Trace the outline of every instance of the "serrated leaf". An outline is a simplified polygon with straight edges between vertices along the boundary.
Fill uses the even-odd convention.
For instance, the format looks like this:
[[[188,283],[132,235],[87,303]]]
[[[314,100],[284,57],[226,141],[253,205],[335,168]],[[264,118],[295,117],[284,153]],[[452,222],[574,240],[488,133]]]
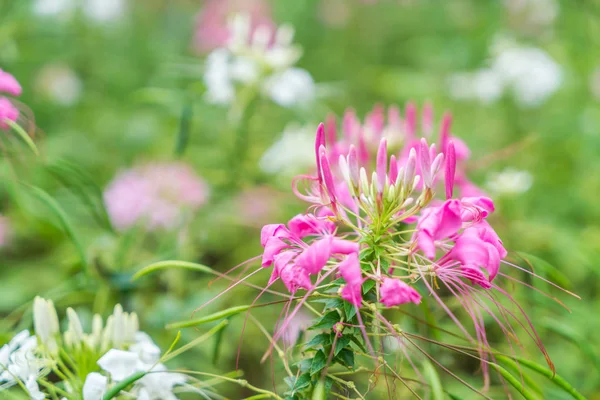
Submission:
[[[351,341],[351,335],[342,335],[341,337],[337,338],[337,339],[334,352],[334,356],[337,356],[340,352],[342,350],[347,346],[348,346]]]
[[[355,368],[354,367],[354,352],[348,349],[342,349],[336,358],[336,360],[342,364],[343,365],[351,369]]]
[[[336,311],[331,311],[319,319],[314,325],[309,328],[310,330],[323,329],[331,329],[337,323],[341,320],[339,313]]]
[[[331,338],[331,334],[329,333],[322,333],[315,336],[308,342],[304,345],[307,348],[313,348],[319,346],[326,346],[331,344],[332,343]]]
[[[310,375],[314,375],[319,372],[324,368],[325,368],[327,361],[327,357],[323,351],[321,350],[320,350],[315,353],[314,359],[313,357],[310,370]]]

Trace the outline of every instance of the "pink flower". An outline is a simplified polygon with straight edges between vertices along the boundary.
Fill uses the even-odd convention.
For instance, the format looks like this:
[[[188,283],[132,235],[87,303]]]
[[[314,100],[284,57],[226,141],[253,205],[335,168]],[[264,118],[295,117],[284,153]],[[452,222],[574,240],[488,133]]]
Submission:
[[[346,281],[346,285],[342,288],[341,297],[345,300],[357,307],[361,307],[362,297],[362,284],[364,280],[357,253],[352,253],[347,256],[345,260],[340,263],[338,269],[342,278]]]
[[[194,211],[206,203],[208,196],[208,188],[204,181],[187,165],[182,163],[156,163],[131,169],[121,173],[110,183],[104,194],[104,198],[111,221],[117,230],[125,230],[137,224],[143,224],[149,231],[162,229],[171,230],[183,225],[186,212]]]
[[[194,44],[196,49],[200,52],[208,52],[216,48],[225,46],[230,36],[230,31],[227,23],[229,18],[235,14],[240,13],[245,13],[249,15],[251,22],[251,32],[254,32],[260,25],[269,28],[273,33],[275,30],[275,26],[272,20],[271,13],[271,9],[268,2],[264,0],[207,0],[196,20],[196,29],[194,37]]]
[[[410,302],[418,305],[421,301],[421,295],[413,288],[401,280],[392,278],[384,277],[383,282],[380,288],[381,301],[386,307],[390,307]]]
[[[8,93],[14,96],[20,96],[22,92],[22,88],[16,79],[10,74],[0,69],[0,92]]]
[[[420,250],[430,259],[435,259],[436,247],[435,241],[448,238],[456,233],[462,226],[461,211],[460,201],[453,199],[446,201],[441,207],[432,207],[425,210],[417,226],[417,243]]]
[[[19,116],[19,111],[8,99],[4,97],[0,97],[0,129],[8,129],[9,125],[6,123],[6,119],[11,121],[16,122]]]
[[[331,250],[332,236],[327,236],[315,241],[306,248],[296,259],[296,264],[307,271],[310,274],[318,274],[328,261],[332,254]]]
[[[318,218],[311,214],[299,214],[290,220],[287,224],[291,232],[299,237],[303,238],[310,235],[322,235],[328,233],[333,233],[335,229],[335,224],[331,221],[324,218]]]

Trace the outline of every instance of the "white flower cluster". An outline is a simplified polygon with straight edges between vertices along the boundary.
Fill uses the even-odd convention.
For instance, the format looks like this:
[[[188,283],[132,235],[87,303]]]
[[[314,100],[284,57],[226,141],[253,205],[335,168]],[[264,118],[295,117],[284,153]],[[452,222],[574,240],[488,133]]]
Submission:
[[[453,98],[463,100],[478,100],[484,103],[493,103],[502,97],[504,93],[508,92],[512,94],[519,105],[526,107],[534,107],[540,105],[558,89],[562,82],[562,69],[546,52],[538,48],[530,47],[520,47],[513,44],[502,43],[496,50],[490,67],[481,69],[474,72],[466,72],[453,74],[449,81],[450,94]]]
[[[533,183],[533,178],[530,172],[518,170],[514,168],[505,168],[502,172],[490,174],[486,183],[486,187],[490,190],[491,193],[498,195],[514,195],[523,193],[529,190]]]
[[[207,89],[206,98],[211,103],[227,105],[235,101],[238,87],[257,86],[262,93],[283,107],[290,107],[309,102],[315,97],[315,86],[312,77],[306,70],[294,67],[301,55],[301,50],[292,44],[294,33],[292,26],[282,25],[274,33],[266,26],[261,25],[252,31],[249,15],[239,14],[231,19],[229,24],[230,36],[226,47],[217,49],[210,53],[206,61],[204,80]]]
[[[104,23],[119,19],[125,13],[126,5],[125,0],[35,0],[33,4],[33,12],[37,15],[43,17],[67,17],[73,15],[78,7],[82,7],[83,14],[94,22]]]
[[[85,360],[85,365],[77,365],[78,372],[87,372],[85,382],[63,382],[66,391],[74,394],[74,387],[82,388],[81,397],[85,400],[100,400],[112,386],[139,372],[146,373],[142,378],[136,381],[129,393],[139,400],[178,399],[173,393],[174,386],[186,384],[186,375],[168,372],[166,367],[160,363],[161,350],[146,333],[139,331],[138,319],[136,313],[125,313],[120,305],[116,305],[112,315],[107,318],[105,326],[99,314],[93,317],[91,333],[85,333],[78,314],[71,308],[67,309],[68,327],[61,336],[58,317],[52,301],[37,297],[34,301],[34,324],[35,336],[31,336],[27,330],[18,334],[7,344],[0,349],[0,392],[20,382],[26,388],[31,399],[40,400],[45,398],[38,384],[38,379],[57,369],[65,368],[66,364],[75,363],[79,360]],[[78,374],[64,373],[58,376],[75,376]],[[65,355],[70,359],[68,363],[63,362]]]

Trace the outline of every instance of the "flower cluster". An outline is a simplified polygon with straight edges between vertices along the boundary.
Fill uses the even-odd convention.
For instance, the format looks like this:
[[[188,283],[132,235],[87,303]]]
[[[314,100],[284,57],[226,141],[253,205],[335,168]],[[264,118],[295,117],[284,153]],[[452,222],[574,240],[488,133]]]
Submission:
[[[10,74],[0,69],[0,130],[4,129],[5,130],[9,128],[7,121],[11,121],[16,122],[19,116],[19,111],[7,97],[2,96],[2,93],[6,93],[15,96],[20,96],[22,92],[22,88],[16,79]]]
[[[111,221],[118,230],[125,230],[137,224],[141,224],[150,231],[163,229],[170,230],[181,226],[185,216],[185,211],[194,211],[206,203],[208,196],[208,188],[204,181],[186,164],[178,163],[154,163],[125,171],[119,174],[109,185],[104,194],[104,198]]]
[[[34,301],[33,310],[35,335],[31,336],[28,330],[20,332],[6,345],[0,349],[0,391],[16,384],[26,388],[31,398],[37,400],[46,398],[40,389],[39,382],[45,387],[52,385],[44,378],[50,374],[55,374],[64,380],[52,390],[69,395],[81,395],[84,400],[101,400],[106,392],[114,385],[139,372],[146,373],[130,388],[129,393],[139,399],[176,399],[172,392],[174,386],[186,383],[185,375],[167,372],[166,367],[160,363],[161,351],[147,334],[139,330],[136,313],[125,313],[120,305],[115,306],[113,313],[104,323],[99,315],[93,316],[91,333],[86,333],[78,315],[71,307],[67,309],[68,328],[61,335],[58,316],[52,301],[37,297]]]
[[[409,103],[403,116],[395,106],[389,109],[387,122],[382,108],[376,108],[362,125],[353,112],[346,113],[342,126],[343,136],[339,139],[333,119],[319,126],[316,137],[316,175],[297,177],[294,186],[295,193],[312,205],[306,213],[294,217],[285,225],[267,225],[262,230],[261,243],[264,248],[262,267],[273,267],[269,285],[280,279],[293,296],[300,288],[308,291],[305,298],[337,286],[339,296],[357,309],[365,308],[388,329],[390,335],[399,335],[377,310],[410,303],[419,304],[426,293],[434,298],[478,350],[483,361],[489,357],[489,347],[481,315],[485,312],[493,317],[507,337],[512,335],[511,317],[526,327],[512,311],[507,311],[494,296],[501,295],[514,301],[497,282],[498,276],[506,276],[499,270],[508,253],[487,219],[494,211],[494,202],[484,195],[467,196],[477,190],[466,178],[463,166],[470,152],[465,144],[450,134],[450,115],[445,115],[439,125],[437,143],[432,144],[434,127],[431,107],[425,107],[421,124],[417,123],[416,108]],[[444,299],[449,292],[473,320],[475,335],[471,334],[454,315]],[[496,316],[486,301],[497,307],[502,316]],[[538,338],[533,327],[528,325],[530,337]],[[454,199],[455,185],[463,196]],[[299,188],[302,181],[309,183],[304,191]],[[446,287],[443,295],[440,291],[439,281]],[[445,194],[441,199],[437,195],[438,190]],[[487,364],[482,369],[487,378]],[[536,344],[545,352],[537,338]]]
[[[204,77],[207,90],[207,100],[216,104],[231,104],[236,98],[236,90],[240,87],[254,87],[281,106],[290,107],[313,100],[314,92],[314,83],[308,71],[293,66],[301,56],[301,50],[292,44],[294,31],[291,26],[283,25],[274,30],[267,25],[260,25],[253,29],[248,15],[239,14],[230,20],[229,33],[226,46],[215,50],[208,55]]]

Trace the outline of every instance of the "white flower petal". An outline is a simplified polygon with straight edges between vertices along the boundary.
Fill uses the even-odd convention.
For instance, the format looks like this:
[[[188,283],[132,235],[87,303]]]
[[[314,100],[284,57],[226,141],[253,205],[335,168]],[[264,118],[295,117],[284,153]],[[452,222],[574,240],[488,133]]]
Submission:
[[[114,349],[110,349],[107,353],[98,360],[97,364],[104,370],[110,374],[113,380],[120,381],[126,378],[136,372],[138,363],[140,362],[138,355],[132,352]]]
[[[108,379],[104,376],[99,373],[93,372],[87,375],[83,388],[83,400],[102,400],[103,397],[107,388]]]

